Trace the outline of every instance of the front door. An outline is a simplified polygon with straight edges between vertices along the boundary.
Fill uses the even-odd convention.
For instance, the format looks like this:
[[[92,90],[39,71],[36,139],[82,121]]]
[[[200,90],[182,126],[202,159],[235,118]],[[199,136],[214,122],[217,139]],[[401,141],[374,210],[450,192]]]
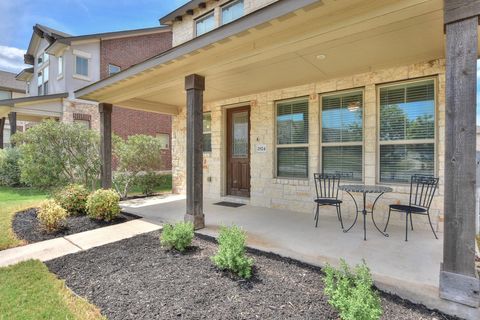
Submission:
[[[250,106],[227,109],[227,194],[235,196],[248,197],[250,196]]]

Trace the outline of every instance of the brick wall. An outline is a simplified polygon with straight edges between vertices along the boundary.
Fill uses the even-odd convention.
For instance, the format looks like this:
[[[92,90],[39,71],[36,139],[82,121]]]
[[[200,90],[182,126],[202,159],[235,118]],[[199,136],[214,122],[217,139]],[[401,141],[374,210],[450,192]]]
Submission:
[[[115,39],[102,40],[100,47],[101,55],[100,59],[101,65],[100,75],[102,79],[108,77],[108,65],[111,64],[118,66],[123,70],[131,66],[161,53],[171,48],[172,44],[172,33],[168,31],[159,33]],[[148,112],[127,109],[116,106],[114,106],[112,114],[112,129],[114,133],[124,138],[136,134],[156,135],[161,133],[170,135],[170,141],[169,145],[171,145],[171,135],[172,121],[171,116]],[[164,151],[164,170],[171,170],[171,149]]]

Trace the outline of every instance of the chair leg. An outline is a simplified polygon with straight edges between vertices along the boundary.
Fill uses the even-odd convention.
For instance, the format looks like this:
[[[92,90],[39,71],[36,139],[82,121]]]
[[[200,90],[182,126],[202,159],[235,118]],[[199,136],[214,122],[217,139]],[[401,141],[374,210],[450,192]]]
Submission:
[[[390,218],[391,212],[391,208],[389,208],[388,216],[386,224],[384,229],[383,232],[386,232]]]
[[[406,213],[406,221],[405,236],[405,241],[408,241],[408,217],[409,213],[407,211]]]
[[[341,214],[341,207],[339,204],[337,208],[337,213],[341,224],[341,228],[344,229],[343,222]]]
[[[431,228],[434,235],[437,240],[438,238],[434,230],[431,220],[430,216],[428,211],[427,210],[427,215],[429,222]]]
[[[318,227],[319,211],[319,204],[317,204],[316,212],[315,217],[315,225],[316,229]]]
[[[411,230],[413,231],[414,230],[413,227],[412,215],[410,212],[410,218]]]

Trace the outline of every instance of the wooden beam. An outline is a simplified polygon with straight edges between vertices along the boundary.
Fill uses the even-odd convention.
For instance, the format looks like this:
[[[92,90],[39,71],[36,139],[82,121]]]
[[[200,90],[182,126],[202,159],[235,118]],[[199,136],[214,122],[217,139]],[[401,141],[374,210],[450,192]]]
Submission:
[[[194,225],[195,229],[200,229],[205,227],[205,221],[203,211],[203,94],[205,87],[205,78],[199,75],[193,74],[185,77],[185,86],[187,98],[187,146],[186,151],[187,155],[186,178],[187,195],[185,221],[191,221]]]
[[[0,118],[0,149],[3,149],[4,147],[4,131],[6,119],[7,118],[4,117]]]
[[[444,0],[444,23],[446,24],[466,19],[478,16],[480,15],[480,1],[476,0]]]
[[[476,147],[476,86],[478,31],[478,17],[474,17],[446,24],[446,112],[445,135],[445,180],[444,203],[445,216],[443,254],[443,261],[440,277],[440,297],[474,307],[480,306],[480,280],[476,277],[475,262],[475,223]]]
[[[101,185],[103,189],[110,189],[112,186],[112,125],[111,121],[112,115],[112,105],[105,103],[99,103],[100,123],[100,145],[101,167]]]

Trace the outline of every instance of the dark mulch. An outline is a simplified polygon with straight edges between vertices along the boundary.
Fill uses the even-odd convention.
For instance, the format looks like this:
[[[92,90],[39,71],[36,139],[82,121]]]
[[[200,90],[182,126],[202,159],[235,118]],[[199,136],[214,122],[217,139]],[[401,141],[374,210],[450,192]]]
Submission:
[[[25,240],[29,243],[32,243],[42,241],[86,231],[113,225],[140,218],[141,217],[126,213],[122,213],[115,219],[109,222],[94,220],[86,216],[69,216],[64,227],[60,230],[54,233],[47,233],[40,224],[37,218],[37,210],[34,208],[19,212],[14,217],[12,224],[13,231],[19,239]]]
[[[66,281],[67,286],[99,307],[104,315],[112,319],[338,319],[338,314],[331,308],[323,294],[322,274],[319,269],[302,263],[270,254],[257,251],[249,251],[255,260],[254,278],[249,281],[242,280],[226,272],[218,271],[212,264],[210,257],[215,253],[217,246],[213,241],[197,236],[194,240],[192,249],[184,255],[163,250],[159,243],[159,232],[152,232],[86,251],[62,257],[46,263],[50,270]],[[452,319],[422,307],[404,301],[394,296],[382,294],[384,313],[383,319]]]

